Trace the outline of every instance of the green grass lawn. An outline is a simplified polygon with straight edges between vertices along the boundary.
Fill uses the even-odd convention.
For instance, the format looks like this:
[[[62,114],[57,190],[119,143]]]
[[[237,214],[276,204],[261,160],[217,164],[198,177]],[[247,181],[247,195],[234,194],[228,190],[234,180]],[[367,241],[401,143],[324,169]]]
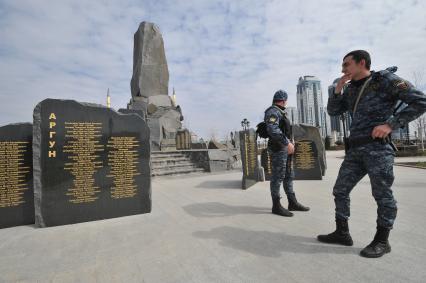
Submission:
[[[416,164],[415,165],[419,167],[425,168],[426,170],[426,162],[416,162]]]

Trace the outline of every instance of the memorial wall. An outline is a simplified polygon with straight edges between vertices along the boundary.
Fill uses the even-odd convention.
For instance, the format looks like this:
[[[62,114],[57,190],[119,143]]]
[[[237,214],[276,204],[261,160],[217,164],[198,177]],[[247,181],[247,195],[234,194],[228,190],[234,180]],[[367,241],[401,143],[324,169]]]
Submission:
[[[70,100],[61,100],[47,99],[38,104],[34,111],[34,184],[36,225],[43,227],[74,223],[144,213],[151,212],[150,152],[149,130],[144,119],[137,114],[121,114],[105,107],[93,104],[80,103]]]
[[[295,180],[322,180],[322,174],[318,152],[315,142],[310,140],[301,140],[296,142],[295,147],[294,164]]]
[[[266,148],[262,150],[261,155],[261,166],[263,167],[264,171],[265,179],[266,181],[270,181],[272,176],[272,158],[270,153],[267,148]]]
[[[33,185],[32,162],[32,124],[28,123],[13,124],[0,127],[0,228],[3,228],[34,223],[34,206]]]
[[[254,129],[250,129],[239,132],[240,146],[243,173],[242,188],[246,189],[254,184],[259,181],[257,159],[257,146],[256,133]]]

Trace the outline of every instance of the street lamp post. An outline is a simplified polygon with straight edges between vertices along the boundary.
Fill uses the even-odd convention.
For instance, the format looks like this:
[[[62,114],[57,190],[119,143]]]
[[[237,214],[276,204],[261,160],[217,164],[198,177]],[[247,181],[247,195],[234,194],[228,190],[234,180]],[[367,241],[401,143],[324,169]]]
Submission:
[[[248,130],[250,125],[250,122],[245,118],[241,121],[241,125],[244,131]]]

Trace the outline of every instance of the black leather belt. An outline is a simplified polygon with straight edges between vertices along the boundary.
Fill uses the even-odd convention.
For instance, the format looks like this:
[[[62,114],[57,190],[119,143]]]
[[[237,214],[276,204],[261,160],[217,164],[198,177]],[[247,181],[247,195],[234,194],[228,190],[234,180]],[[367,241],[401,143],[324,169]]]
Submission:
[[[373,138],[370,136],[365,136],[363,137],[350,137],[348,138],[349,148],[354,148],[362,146],[367,144],[374,143],[389,144],[392,142],[391,141],[389,137],[385,138]]]

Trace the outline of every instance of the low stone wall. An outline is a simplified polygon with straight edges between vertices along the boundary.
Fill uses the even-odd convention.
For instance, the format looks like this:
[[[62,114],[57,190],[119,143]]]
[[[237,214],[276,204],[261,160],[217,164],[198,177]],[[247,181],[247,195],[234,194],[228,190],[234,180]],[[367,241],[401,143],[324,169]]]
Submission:
[[[191,159],[191,161],[199,167],[204,168],[206,172],[218,172],[230,170],[242,167],[241,166],[240,158],[238,150],[226,149],[201,149],[199,150],[178,150],[184,153]]]

